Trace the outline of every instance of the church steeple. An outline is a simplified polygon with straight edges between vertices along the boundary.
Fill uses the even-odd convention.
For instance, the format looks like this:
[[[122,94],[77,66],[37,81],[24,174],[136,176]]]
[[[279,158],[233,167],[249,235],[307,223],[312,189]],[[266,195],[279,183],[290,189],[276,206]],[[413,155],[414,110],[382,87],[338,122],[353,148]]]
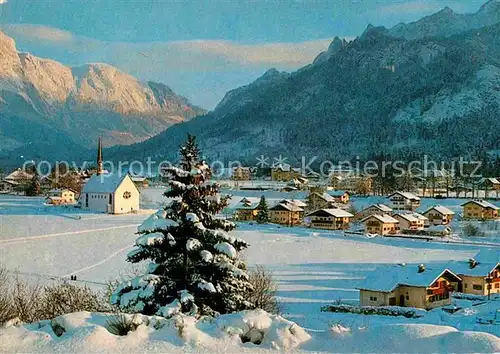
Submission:
[[[103,170],[103,165],[102,152],[102,148],[101,137],[99,137],[98,139],[98,143],[97,162],[97,175],[98,175],[102,174]]]

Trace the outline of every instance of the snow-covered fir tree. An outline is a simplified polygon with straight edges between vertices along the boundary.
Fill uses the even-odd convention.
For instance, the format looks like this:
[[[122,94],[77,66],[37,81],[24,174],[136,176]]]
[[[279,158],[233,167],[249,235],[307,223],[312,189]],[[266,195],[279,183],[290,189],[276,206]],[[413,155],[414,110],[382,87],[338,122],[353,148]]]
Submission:
[[[257,223],[262,224],[268,223],[270,220],[269,215],[267,202],[265,198],[265,196],[261,196],[261,198],[257,208],[258,208],[258,212],[256,218]]]
[[[169,188],[164,195],[172,200],[170,204],[147,219],[138,229],[140,236],[136,241],[136,246],[127,256],[128,261],[134,263],[150,260],[147,273],[119,285],[112,295],[111,302],[122,308],[146,314],[156,314],[167,317],[179,312],[192,314],[211,315],[221,314],[253,308],[252,304],[246,298],[253,286],[249,283],[245,265],[238,253],[248,246],[246,242],[229,234],[235,227],[234,223],[215,217],[217,213],[227,206],[229,197],[219,195],[219,185],[209,181],[211,174],[210,167],[203,161],[199,161],[199,152],[194,137],[188,135],[188,140],[180,149],[181,161],[177,167],[170,167],[166,169]]]

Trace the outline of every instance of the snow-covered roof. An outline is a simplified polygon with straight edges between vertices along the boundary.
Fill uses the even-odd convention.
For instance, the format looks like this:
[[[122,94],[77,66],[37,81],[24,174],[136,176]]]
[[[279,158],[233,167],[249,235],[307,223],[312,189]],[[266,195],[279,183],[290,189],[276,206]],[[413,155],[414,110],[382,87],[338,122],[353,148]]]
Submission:
[[[499,265],[499,263],[483,262],[478,261],[477,258],[473,258],[477,261],[473,268],[469,262],[470,261],[452,261],[445,263],[437,263],[432,266],[439,267],[445,267],[449,269],[459,276],[463,275],[466,276],[474,276],[485,277],[493,270]]]
[[[394,210],[388,206],[384,204],[374,204],[365,209],[366,210],[373,207],[381,211],[386,212],[391,212]]]
[[[268,210],[280,210],[297,211],[303,211],[303,209],[293,204],[287,204],[279,203]]]
[[[455,273],[446,268],[439,266],[426,266],[424,272],[419,272],[419,266],[414,264],[409,265],[397,265],[380,267],[373,271],[358,288],[359,289],[384,292],[390,292],[399,286],[426,287],[430,286],[445,273],[459,281],[460,279]]]
[[[424,221],[428,220],[428,218],[418,213],[407,213],[401,212],[403,213],[397,213],[393,215],[394,217],[395,218],[400,217],[410,222]]]
[[[487,181],[494,185],[500,184],[500,180],[497,178],[489,177],[491,178],[483,178],[480,182],[480,184],[482,184],[486,182]]]
[[[500,210],[500,208],[497,206],[489,202],[482,200],[471,200],[461,205],[464,206],[468,204],[473,203],[474,203],[484,208],[487,208],[496,210]]]
[[[14,180],[25,179],[29,179],[33,178],[33,174],[31,174],[21,169],[17,169],[5,177],[6,180]]]
[[[423,213],[424,214],[426,214],[432,211],[433,210],[443,215],[453,215],[455,214],[453,211],[446,207],[439,205],[437,205],[432,207]]]
[[[239,203],[236,205],[236,209],[244,209],[253,210],[257,208],[259,204],[258,202],[245,202],[243,203]]]
[[[294,199],[285,199],[283,200],[282,200],[278,203],[289,204],[293,204],[299,207],[306,207],[307,205],[306,203],[300,200]]]
[[[13,185],[19,185],[19,182],[12,180],[6,180],[7,179],[0,181],[0,182],[5,183],[7,183]]]
[[[335,199],[330,194],[326,193],[319,193],[315,192],[314,194],[315,194],[327,202],[335,202]]]
[[[483,249],[474,257],[478,262],[491,263],[499,263],[500,261],[500,249]]]
[[[374,218],[384,223],[398,223],[400,222],[396,219],[386,214],[382,215],[372,215],[368,216],[361,220],[361,222],[364,222],[371,218]]]
[[[390,198],[395,195],[400,195],[406,199],[415,200],[420,200],[420,198],[412,193],[408,192],[400,192],[398,191],[388,196],[388,198]]]
[[[335,190],[333,191],[329,191],[327,192],[330,196],[335,197],[341,197],[345,195],[346,194],[350,194],[347,191],[343,190]]]
[[[62,200],[63,198],[56,196],[50,196],[45,199],[55,200],[53,201],[58,200]]]
[[[336,208],[332,209],[323,209],[317,210],[307,215],[309,216],[313,216],[323,214],[325,213],[337,218],[351,217],[355,216],[354,215],[342,209]]]
[[[132,176],[130,177],[133,182],[144,182],[146,179],[146,177],[136,176]]]
[[[122,174],[102,174],[100,175],[94,174],[88,181],[82,189],[82,193],[111,193],[115,192],[124,179],[130,178],[128,174],[120,175]]]

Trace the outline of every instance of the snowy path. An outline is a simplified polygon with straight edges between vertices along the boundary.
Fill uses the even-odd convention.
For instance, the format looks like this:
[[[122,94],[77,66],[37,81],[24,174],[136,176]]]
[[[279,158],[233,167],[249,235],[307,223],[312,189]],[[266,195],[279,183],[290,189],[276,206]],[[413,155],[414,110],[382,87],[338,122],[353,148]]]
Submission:
[[[34,236],[22,237],[14,238],[10,239],[0,240],[0,244],[7,244],[23,242],[56,237],[66,236],[79,234],[90,233],[94,233],[112,230],[127,228],[135,228],[140,224],[130,224],[126,225],[118,226],[104,228],[92,229],[69,232],[57,233],[49,234]]]

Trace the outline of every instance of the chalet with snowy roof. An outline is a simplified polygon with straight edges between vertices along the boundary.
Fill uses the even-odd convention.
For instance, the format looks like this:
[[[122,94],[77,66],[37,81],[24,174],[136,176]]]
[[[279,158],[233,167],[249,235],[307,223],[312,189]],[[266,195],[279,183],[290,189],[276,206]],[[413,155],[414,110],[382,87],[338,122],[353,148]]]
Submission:
[[[409,192],[396,192],[388,196],[388,198],[390,201],[390,207],[394,210],[406,210],[415,211],[420,205],[421,201],[419,197]]]
[[[485,178],[481,180],[480,185],[484,188],[488,189],[489,190],[500,190],[500,178]]]
[[[394,219],[398,220],[399,224],[399,230],[423,230],[428,222],[428,218],[418,213],[410,213],[400,212],[392,215]]]
[[[301,177],[302,177],[302,172],[300,168],[295,168],[291,167],[291,165],[283,163],[276,165],[272,167],[271,172],[271,179],[274,181],[278,181],[287,182],[296,178]]]
[[[452,210],[441,205],[437,205],[432,207],[423,213],[421,214],[428,218],[430,225],[449,225],[452,221],[455,214]]]
[[[260,199],[254,198],[244,198],[234,206],[235,213],[234,217],[237,221],[249,221],[256,220],[259,209],[260,211],[259,204]]]
[[[311,192],[313,193],[310,193],[307,199],[307,206],[308,210],[316,210],[321,209],[334,208],[335,204],[335,198],[330,195],[327,193]]]
[[[18,168],[5,177],[4,180],[17,182],[19,184],[25,184],[29,183],[32,179],[34,175],[31,173],[29,173],[24,170],[20,168]]]
[[[462,284],[458,291],[477,295],[500,294],[500,255],[499,251],[491,251],[492,255],[496,255],[496,259],[487,259],[481,260],[480,255],[463,262],[449,262],[448,267],[462,279]]]
[[[491,220],[499,218],[499,212],[500,208],[493,204],[483,200],[472,200],[462,204],[463,210],[463,216],[465,219],[486,220]]]
[[[394,234],[399,231],[399,221],[389,215],[385,214],[380,215],[376,214],[368,216],[361,220],[365,226],[365,232],[371,234],[385,235]]]
[[[19,185],[19,182],[18,182],[11,180],[4,180],[0,181],[0,193],[3,194],[7,194],[14,193]]]
[[[392,306],[411,307],[429,309],[449,305],[451,304],[451,292],[456,291],[459,287],[462,279],[451,270],[436,266],[427,268],[423,265],[396,265],[398,266],[380,267],[367,277],[363,284],[359,287],[360,293],[360,306]]]
[[[349,202],[350,198],[350,193],[344,190],[331,190],[326,193],[330,195],[330,196],[334,198],[334,202],[337,203],[341,203],[345,204]]]
[[[270,222],[274,223],[291,226],[298,225],[302,223],[304,213],[304,209],[293,204],[286,204],[280,203],[270,208],[269,209]]]
[[[83,209],[95,212],[102,212],[112,214],[121,214],[135,212],[139,211],[139,201],[140,193],[129,174],[107,174],[102,172],[102,147],[100,137],[98,144],[97,171],[87,182],[83,188],[78,201],[79,206]]]
[[[310,221],[310,228],[326,229],[335,230],[340,230],[348,228],[351,220],[354,215],[342,209],[320,209],[308,214],[307,217]]]
[[[49,204],[53,204],[57,205],[62,204],[71,204],[75,203],[75,198],[76,192],[70,189],[64,188],[60,189],[52,189],[47,192],[47,196],[46,201]]]
[[[355,214],[355,219],[359,220],[371,215],[379,215],[388,214],[392,213],[393,209],[383,204],[373,204],[359,212]]]

